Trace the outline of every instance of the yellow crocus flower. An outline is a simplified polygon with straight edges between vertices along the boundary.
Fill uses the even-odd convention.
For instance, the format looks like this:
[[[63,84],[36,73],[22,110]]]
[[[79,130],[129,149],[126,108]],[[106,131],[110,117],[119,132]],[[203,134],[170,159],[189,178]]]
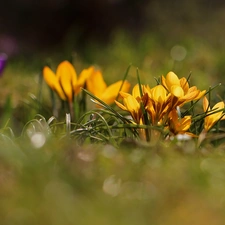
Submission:
[[[86,79],[90,76],[93,71],[93,67],[91,67],[82,71],[79,77],[80,78],[77,78],[77,74],[75,69],[73,65],[69,62],[67,61],[62,61],[58,66],[56,71],[56,75],[47,65],[43,69],[43,75],[44,79],[51,89],[55,91],[59,96],[61,99],[67,101],[71,103],[73,101],[74,95],[74,94],[78,94],[80,91],[80,87],[84,86]]]
[[[178,115],[177,110],[174,109],[170,112],[168,120],[169,129],[174,135],[181,134],[187,134],[191,136],[195,136],[191,133],[187,132],[191,125],[191,116],[186,116],[182,118],[179,118]]]
[[[209,131],[219,120],[224,120],[225,118],[225,114],[223,110],[225,109],[225,105],[223,101],[221,101],[214,105],[212,109],[210,108],[208,99],[204,96],[203,101],[203,109],[205,113],[206,111],[206,117],[204,119],[204,129],[205,131]],[[221,110],[222,111],[220,111],[217,110]],[[219,111],[218,112],[217,112],[215,111]]]
[[[116,106],[120,107],[122,110],[130,112],[131,115],[135,122],[139,124],[143,114],[142,113],[140,103],[131,95],[130,94],[125,97],[122,92],[121,91],[121,95],[123,95],[124,96],[123,100],[123,104],[122,104],[117,101],[114,102],[118,105]]]
[[[121,96],[123,100],[123,104],[117,101],[115,101],[118,107],[125,111],[128,111],[131,115],[134,120],[135,123],[139,124],[143,124],[143,111],[142,106],[145,108],[146,108],[147,98],[148,100],[148,96],[149,95],[145,94],[142,96],[140,95],[139,84],[135,85],[132,91],[132,94],[127,93],[122,91],[120,91],[120,96]],[[143,105],[141,105],[142,103]],[[143,86],[142,87],[143,89]]]
[[[151,89],[147,86],[144,90],[148,95],[149,96],[147,106],[147,110],[150,115],[151,119],[153,125],[158,125],[158,124],[162,119],[164,115],[169,113],[169,106],[168,106],[171,100],[171,94],[167,92],[165,88],[161,85],[157,85]]]
[[[191,101],[200,99],[204,95],[206,91],[204,90],[202,91],[198,90],[196,86],[189,87],[189,85],[187,79],[183,77],[184,78],[179,79],[175,73],[171,71],[165,76],[167,77],[162,76],[162,84],[172,96],[171,103],[171,108],[176,108],[177,106],[181,106],[186,103]]]
[[[128,92],[130,88],[130,84],[127,80],[123,81],[121,80],[114,83],[108,86],[107,85],[104,80],[102,74],[100,70],[95,70],[88,78],[86,81],[87,90],[89,91],[97,97],[107,104],[112,104],[118,95],[121,87],[121,90],[121,91],[126,92]]]
[[[75,69],[71,63],[67,61],[62,61],[58,66],[56,72],[56,76],[65,94],[68,101],[71,102],[73,101],[74,93],[73,87],[77,81],[77,75]]]

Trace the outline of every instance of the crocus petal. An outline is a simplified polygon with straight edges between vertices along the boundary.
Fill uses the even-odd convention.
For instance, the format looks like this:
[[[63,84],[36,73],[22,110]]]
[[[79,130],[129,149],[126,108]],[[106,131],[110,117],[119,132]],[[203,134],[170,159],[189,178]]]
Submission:
[[[169,116],[173,121],[177,121],[178,119],[178,115],[177,110],[173,109],[170,113]]]
[[[225,105],[223,101],[219,102],[213,107],[213,111],[215,109],[216,110],[221,109],[225,110]],[[217,113],[219,113],[219,118],[217,119],[224,120],[225,119],[225,115],[223,115],[224,113],[225,112],[221,111]]]
[[[200,93],[200,92],[198,89],[197,91],[189,92],[181,98],[186,100],[184,101],[187,102],[188,102],[192,100],[196,100]]]
[[[205,116],[204,123],[204,129],[207,131],[209,131],[214,125],[217,121],[214,120],[213,117],[207,116],[206,118]]]
[[[65,60],[65,61],[62,62],[58,65],[56,73],[57,78],[59,78],[59,79],[64,75],[66,74],[68,78],[70,78],[72,82],[72,84],[75,84],[77,81],[77,75],[76,71],[74,67],[70,62]]]
[[[78,94],[80,92],[80,88],[85,86],[85,83],[87,80],[91,75],[94,71],[94,67],[92,66],[91,66],[87,69],[82,70],[82,72],[80,74],[76,84],[74,86],[74,90],[75,94]]]
[[[171,94],[172,94],[178,98],[183,97],[184,96],[184,92],[182,88],[180,86],[176,85],[172,85],[171,88]]]
[[[195,98],[195,100],[202,98],[205,94],[206,92],[206,90],[202,90],[204,91],[200,91],[199,93]]]
[[[116,105],[120,108],[125,111],[129,111],[128,110],[124,105],[119,102],[115,100]]]
[[[134,111],[138,111],[140,107],[140,105],[136,99],[132,96],[128,96],[127,98],[124,98],[124,104],[127,109],[129,109],[127,110],[131,112]]]
[[[130,96],[130,94],[122,91],[119,92],[119,93],[122,98],[126,98],[126,97]]]
[[[172,87],[170,86],[176,85],[180,86],[180,81],[176,74],[174,72],[170,71],[166,76],[166,84],[169,89]]]
[[[150,98],[151,95],[151,88],[147,85],[143,85],[143,94],[147,93]]]
[[[62,100],[66,100],[66,97],[58,81],[58,79],[57,79],[55,74],[54,73],[49,67],[45,66],[43,70],[43,76],[45,81],[51,89],[56,91]]]
[[[217,105],[216,103],[212,109],[213,110],[217,111],[218,110],[224,109],[224,102],[218,102]],[[210,116],[213,116],[215,118],[213,119],[217,121],[221,119],[223,112],[224,111],[218,111],[220,112],[216,112]]]
[[[187,95],[191,93],[192,93],[192,98],[191,96],[192,100],[196,100],[201,98],[202,97],[203,97],[206,92],[206,90],[201,91],[196,88],[198,87],[195,86],[191,86],[193,87],[189,88]]]
[[[225,119],[224,115],[224,111],[223,113],[222,109],[224,110],[225,105],[223,101],[219,102],[213,106],[212,110],[210,110],[208,99],[205,96],[203,99],[203,106],[204,112],[208,113],[204,119],[204,129],[207,131],[211,129],[219,120],[223,120]],[[220,111],[217,110],[221,110],[222,111]],[[217,112],[215,111],[219,111],[218,112]],[[214,112],[216,113],[213,113]]]
[[[125,80],[124,82],[121,82],[122,88],[121,86],[121,91],[126,92],[128,92],[130,90],[130,86],[131,86],[129,82]]]
[[[196,86],[193,86],[189,88],[189,92],[193,92],[198,90]]]
[[[166,82],[166,79],[163,75],[161,78],[161,82],[163,86],[164,86],[167,91],[169,91],[169,89]]]
[[[163,86],[162,85],[159,85],[155,86],[155,87],[151,89],[151,98],[156,102],[162,103],[166,100],[167,96],[167,92]]]
[[[224,102],[223,103],[222,101],[217,103],[213,106],[212,110],[224,109]]]
[[[54,89],[55,87],[55,85],[58,81],[55,74],[49,67],[45,66],[43,69],[43,76],[45,81],[51,89]]]
[[[205,113],[208,109],[208,112],[210,110],[209,103],[208,99],[204,96],[203,101],[203,109]]]
[[[94,94],[97,97],[101,97],[102,93],[104,92],[107,87],[107,86],[103,78],[101,71],[97,70],[96,72],[95,70],[87,80],[86,85],[87,83],[87,90]]]
[[[191,116],[186,116],[183,118],[178,118],[178,116],[177,109],[176,111],[175,109],[171,111],[169,115],[169,128],[172,133],[177,134],[182,134],[184,133],[190,128],[191,124]]]
[[[131,115],[135,122],[140,123],[140,120],[142,116],[140,110],[140,105],[137,100],[133,96],[129,94],[128,96],[123,99],[123,105],[117,101],[114,102],[118,105],[116,106],[120,107],[123,110],[128,111]]]
[[[136,99],[132,96],[128,96],[126,99],[125,97],[123,101],[124,105],[131,114],[134,120],[138,123],[139,123],[141,116],[139,110],[140,112],[140,105]]]
[[[187,79],[184,77],[183,76],[180,80],[180,85],[184,91],[185,95],[187,93],[189,89],[189,85]]]
[[[191,124],[191,116],[185,116],[185,117],[181,119],[180,124],[181,122],[181,127],[180,127],[182,131],[186,131],[190,128]]]
[[[67,61],[62,61],[64,62],[60,63],[58,67],[57,66],[56,76],[59,80],[59,82],[64,92],[67,97],[68,101],[71,102],[73,101],[73,96],[74,92],[73,90],[73,86],[76,82],[77,81],[77,77],[76,72],[72,64]]]
[[[126,81],[123,82],[122,80],[117,82],[113,84],[112,84],[106,88],[104,92],[103,92],[101,96],[101,100],[108,104],[112,104],[118,95],[120,90],[122,83],[123,85],[121,90],[124,92],[128,92],[130,87],[130,83]]]
[[[132,92],[132,96],[137,99],[137,98],[141,98],[140,87],[140,86],[141,85],[137,84],[133,87]],[[142,91],[143,93],[143,87],[141,84]]]

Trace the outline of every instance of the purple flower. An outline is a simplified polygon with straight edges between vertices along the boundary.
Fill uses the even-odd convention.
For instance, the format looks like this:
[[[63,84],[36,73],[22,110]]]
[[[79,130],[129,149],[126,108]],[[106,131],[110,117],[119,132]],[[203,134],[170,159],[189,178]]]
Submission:
[[[0,76],[1,76],[6,65],[7,59],[8,58],[6,54],[4,53],[0,53]]]

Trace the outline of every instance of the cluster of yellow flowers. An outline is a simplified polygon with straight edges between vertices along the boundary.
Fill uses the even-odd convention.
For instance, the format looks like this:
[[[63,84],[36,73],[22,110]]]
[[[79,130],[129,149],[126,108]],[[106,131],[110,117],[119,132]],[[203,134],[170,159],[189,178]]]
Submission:
[[[103,78],[102,74],[100,70],[96,69],[92,66],[88,68],[83,70],[78,77],[75,69],[73,65],[68,61],[63,61],[57,66],[56,75],[47,65],[43,69],[43,75],[45,80],[49,87],[57,93],[61,99],[72,103],[74,99],[74,95],[79,95],[81,88],[85,88],[97,97],[103,101],[108,104],[112,104],[117,96],[120,89],[125,92],[129,90],[131,84],[127,81],[123,81],[121,80],[109,86],[108,87]]]
[[[134,123],[140,125],[148,125],[162,127],[170,132],[171,135],[186,134],[190,136],[197,136],[189,131],[192,121],[192,115],[181,116],[181,109],[183,105],[189,102],[198,100],[203,97],[203,109],[205,114],[204,119],[204,132],[208,132],[219,120],[225,119],[224,110],[225,105],[223,101],[219,102],[211,109],[209,105],[209,102],[205,95],[207,90],[200,91],[196,86],[189,86],[188,80],[183,76],[180,80],[174,72],[169,72],[165,77],[161,76],[161,83],[152,88],[147,85],[137,84],[133,87],[131,95],[129,92],[130,84],[128,81],[121,80],[111,85],[107,86],[103,78],[101,71],[91,66],[88,68],[83,70],[78,77],[74,67],[69,61],[64,61],[59,64],[55,73],[46,65],[43,70],[43,75],[45,80],[49,87],[57,93],[61,99],[67,101],[72,104],[74,97],[80,93],[81,88],[85,88],[99,99],[108,104],[116,103],[119,108],[130,113]],[[118,95],[122,98],[122,102],[117,101],[116,98]]]
[[[161,79],[161,83],[151,89],[148,85],[142,85],[138,84],[134,86],[131,94],[121,91],[120,95],[123,99],[123,104],[117,101],[115,101],[118,107],[130,113],[133,119],[136,124],[144,125],[161,126],[169,130],[172,135],[185,134],[192,136],[196,136],[195,134],[188,132],[192,123],[192,116],[190,115],[182,117],[181,116],[180,110],[183,105],[188,102],[198,100],[203,97],[203,108],[205,113],[204,122],[204,132],[208,132],[219,120],[225,119],[224,112],[224,102],[222,101],[218,103],[211,109],[210,109],[208,100],[205,95],[207,90],[199,91],[196,86],[190,87],[187,79],[183,77],[180,80],[174,72],[169,72],[166,77],[162,76]],[[143,114],[147,112],[147,117]]]

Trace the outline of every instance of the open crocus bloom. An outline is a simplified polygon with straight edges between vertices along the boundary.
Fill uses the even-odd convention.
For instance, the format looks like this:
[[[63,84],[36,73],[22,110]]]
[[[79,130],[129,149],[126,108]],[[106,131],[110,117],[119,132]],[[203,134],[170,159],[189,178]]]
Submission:
[[[44,67],[43,71],[43,75],[46,82],[52,90],[56,91],[58,95],[59,95],[61,99],[69,102],[73,102],[74,94],[78,94],[80,92],[80,88],[85,84],[86,79],[90,76],[93,71],[93,67],[91,67],[82,71],[79,77],[80,78],[77,78],[77,74],[74,67],[71,63],[67,61],[62,61],[58,66],[56,72],[56,74],[47,66]]]
[[[151,89],[147,86],[144,90],[148,95],[149,98],[148,99],[147,110],[150,115],[152,123],[152,124],[157,125],[162,119],[164,115],[169,113],[168,108],[169,110],[168,106],[170,102],[171,98],[171,94],[167,92],[165,88],[161,85],[157,85]]]
[[[2,53],[0,55],[0,74],[1,76],[3,72],[6,65],[7,59],[8,58],[6,54]]]
[[[76,84],[77,80],[77,75],[75,69],[71,63],[67,61],[64,61],[58,65],[56,72],[56,76],[63,91],[68,101],[71,102],[73,101],[74,93],[73,86]]]
[[[148,97],[147,93],[142,96],[140,94],[139,85],[135,85],[132,91],[132,94],[127,93],[122,91],[120,91],[120,96],[121,96],[123,100],[123,104],[119,103],[121,102],[115,101],[115,102],[119,108],[120,107],[123,110],[129,112],[134,120],[134,122],[138,124],[142,124],[143,122],[143,111],[142,106],[145,108],[147,103]],[[143,105],[141,105],[142,103]],[[142,87],[143,89],[143,86]]]
[[[117,97],[119,93],[119,91],[128,92],[130,88],[130,83],[127,81],[123,81],[121,80],[108,86],[107,85],[104,80],[102,74],[100,70],[95,70],[88,78],[86,81],[87,90],[89,91],[97,97],[107,104],[112,104]]]
[[[168,123],[169,127],[169,130],[175,135],[182,134],[186,134],[190,136],[195,136],[191,133],[187,132],[191,125],[191,116],[186,116],[182,118],[180,118],[179,119],[178,114],[176,109],[174,109],[170,112],[169,117]]]
[[[196,86],[189,87],[189,85],[187,79],[183,77],[184,78],[179,79],[175,73],[171,72],[170,72],[165,76],[167,77],[162,76],[162,84],[172,96],[171,105],[172,108],[176,108],[177,106],[181,106],[187,102],[200,99],[204,95],[206,91],[204,90],[202,91],[198,90]]]
[[[206,117],[204,119],[204,127],[205,131],[209,131],[219,120],[224,120],[225,118],[225,112],[224,114],[225,105],[223,101],[219,102],[212,107],[214,108],[210,109],[210,108],[208,99],[205,96],[203,99],[203,108],[205,113],[206,111]]]

